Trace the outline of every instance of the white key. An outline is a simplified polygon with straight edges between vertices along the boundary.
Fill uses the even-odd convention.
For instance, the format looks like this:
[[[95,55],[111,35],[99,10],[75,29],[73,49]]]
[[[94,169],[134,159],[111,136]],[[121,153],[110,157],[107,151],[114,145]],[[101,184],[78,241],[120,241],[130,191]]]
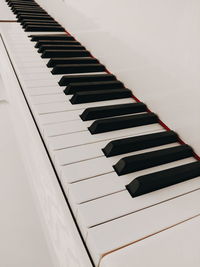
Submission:
[[[42,61],[42,58],[39,58],[37,53],[35,53],[32,51],[33,52],[28,52],[27,54],[27,51],[24,55],[22,51],[18,51],[14,50],[15,54],[16,52],[18,53],[16,57],[17,60],[20,64],[20,62],[23,63],[29,63],[29,64],[38,62],[42,62],[43,63],[44,66],[44,63]]]
[[[101,142],[83,145],[76,147],[69,148],[56,151],[55,152],[55,158],[56,164],[62,165],[66,165],[71,163],[80,162],[78,161],[88,160],[93,158],[100,157],[104,156],[104,153],[102,151],[103,148],[107,145],[110,140],[106,140]],[[68,153],[70,154],[70,158],[68,157]],[[153,132],[160,132],[160,130],[156,131]],[[143,135],[143,133],[139,134],[137,135]]]
[[[63,122],[68,121],[79,120],[80,122],[80,114],[84,111],[82,110],[77,110],[73,111],[68,111],[55,113],[45,114],[38,116],[40,122],[45,125],[46,124],[50,124]]]
[[[19,61],[20,67],[21,70],[26,69],[37,68],[35,67],[40,68],[41,68],[45,67],[44,62],[40,61],[31,62],[27,62],[21,61],[20,63]]]
[[[43,127],[43,131],[45,135],[46,136],[50,137],[57,136],[65,134],[73,133],[78,132],[84,131],[88,131],[88,129],[87,128],[91,125],[93,121],[86,121],[84,122],[80,120],[75,120],[77,121],[72,121],[64,122],[56,124],[46,125]]]
[[[107,196],[121,191],[125,191],[125,186],[123,180],[120,179],[116,174],[117,173],[111,172],[113,173],[105,174],[100,176],[94,177],[91,179],[83,180],[75,183],[69,184],[67,180],[66,179],[62,179],[62,183],[67,196],[68,196],[68,199],[73,207],[74,212],[76,213],[78,209],[82,207],[83,206],[79,204],[85,203],[88,203],[88,207],[90,202],[86,202],[90,200],[92,204],[95,199],[99,199],[103,196]],[[86,225],[88,224],[84,223],[85,219],[86,218],[82,218],[83,222],[82,224],[88,226]],[[86,231],[86,229],[83,230]],[[103,205],[101,208],[102,209]]]
[[[103,141],[101,142],[84,145],[82,145],[75,147],[59,150],[54,152],[56,164],[59,165],[65,165],[81,161],[90,159],[104,156],[102,149],[103,148],[105,147],[108,142],[109,141]],[[70,158],[69,156],[70,154]]]
[[[140,171],[121,176],[120,177],[114,172],[112,172],[107,175],[108,181],[105,182],[105,176],[103,175],[98,176],[91,179],[82,180],[77,183],[77,182],[69,184],[68,180],[63,177],[62,181],[64,182],[66,192],[68,196],[72,203],[78,204],[93,200],[95,199],[104,197],[108,195],[114,194],[116,192],[112,187],[113,182],[117,184],[120,183],[121,190],[125,190],[125,186],[133,180],[139,176],[144,175],[155,172],[160,171],[179,166],[185,164],[190,163],[195,161],[195,159],[191,157],[166,164]],[[98,184],[101,180],[101,186],[102,187],[98,188]],[[102,211],[102,219],[106,217]],[[83,192],[82,188],[86,188]],[[90,186],[86,185],[89,183]],[[99,218],[100,220],[100,215]]]
[[[196,190],[200,188],[200,177],[181,183],[159,190],[134,198],[133,199],[126,189],[120,192],[116,193],[116,191],[111,194],[97,199],[92,201],[86,202],[80,205],[76,205],[76,208],[81,219],[81,224],[84,225],[84,231],[86,235],[88,228],[93,227],[96,225],[104,223],[108,221],[113,220],[126,215],[154,205],[173,198],[187,193]],[[195,162],[195,158],[191,158],[184,163],[188,163]],[[92,184],[90,190],[93,191]],[[183,163],[178,162],[181,166]],[[120,185],[122,182],[120,180]],[[70,186],[69,191],[70,193]],[[85,189],[88,190],[88,188]]]
[[[143,133],[147,133],[163,129],[161,125],[157,124],[151,124],[153,125],[149,125],[132,128],[115,131],[109,132],[93,135],[88,131],[59,136],[49,138],[47,142],[48,142],[50,148],[54,150],[56,150],[80,145],[93,143],[106,140],[111,140],[117,138],[119,138],[132,135],[133,136]]]
[[[23,81],[26,87],[32,87],[30,88],[39,87],[45,87],[54,86],[58,86],[57,80],[52,76],[51,79],[41,80],[37,81],[39,80],[34,80],[28,81],[30,80],[24,81]]]
[[[40,73],[23,73],[23,77],[24,81],[35,81],[42,80],[51,79],[52,77],[51,73],[42,72]]]
[[[97,265],[101,257],[106,253],[110,252],[127,245],[138,241],[151,235],[156,234],[186,220],[200,214],[199,202],[200,200],[200,190],[187,194],[154,206],[126,216],[106,223],[89,229],[88,234],[86,238],[86,242],[93,259],[96,265]]]
[[[88,131],[88,127],[94,122],[94,120],[86,121],[82,121],[79,117],[79,120],[75,122],[72,123],[71,121],[69,122],[57,123],[55,126],[55,124],[44,126],[43,132],[44,132],[46,136],[57,136],[59,135],[66,134],[74,132],[83,131]],[[138,113],[136,114],[140,114],[142,113]],[[143,115],[145,113],[144,111]]]
[[[40,87],[26,88],[27,91],[29,95],[34,96],[41,96],[55,94],[59,93],[57,94],[63,93],[63,91],[61,87],[57,86],[49,86],[47,87]],[[41,100],[38,97],[39,101],[38,100],[37,104],[43,104],[44,101],[43,100],[43,98],[41,98]],[[43,103],[39,103],[41,102],[42,102]]]
[[[198,234],[200,226],[200,215],[194,218],[183,223],[177,225],[167,230],[154,235],[133,244],[127,246],[104,256],[101,261],[99,267],[112,267],[110,266],[119,267],[127,267],[136,266],[145,267],[149,266],[158,267],[162,266],[163,267],[175,266],[180,267],[186,267],[190,266],[195,267],[199,267],[200,257],[199,253],[200,235]]]
[[[12,50],[15,54],[15,52],[17,53],[17,57],[19,57],[19,54],[22,54],[23,52],[24,56],[25,54],[24,58],[18,58],[22,61],[26,59],[25,58],[26,55],[26,58],[29,58],[29,55],[32,59],[34,55],[37,59],[35,48],[34,50],[34,47],[30,46],[21,46],[20,48],[20,45],[16,45],[14,46],[13,46]]]
[[[85,109],[91,107],[105,106],[110,105],[121,104],[130,103],[134,103],[133,99],[132,98],[128,98],[126,99],[122,99],[103,101],[86,103],[82,104],[74,104],[74,105],[69,102],[68,102],[64,105],[60,105],[57,103],[45,104],[37,105],[37,109],[39,114],[42,114],[54,112],[67,111],[67,110],[71,111],[72,110]],[[66,96],[70,99],[72,96],[70,95]]]
[[[67,183],[71,183],[79,181],[93,177],[98,176],[98,175],[113,172],[113,170],[112,166],[109,161],[105,158],[96,158],[88,161],[84,161],[73,164],[68,165],[61,168],[62,172],[62,179],[66,179]]]
[[[43,67],[41,64],[41,67],[32,67],[28,68],[24,66],[19,66],[20,73],[21,72],[25,74],[30,74],[35,73],[33,74],[42,73],[50,73],[45,65]]]
[[[66,102],[66,97],[64,93],[60,90],[60,93],[58,94],[53,94],[38,96],[32,96],[31,99],[32,103],[35,104],[51,103],[60,102]],[[33,91],[35,89],[34,87]],[[59,86],[58,88],[60,89]]]
[[[65,166],[62,167],[62,174],[69,183],[71,183],[82,180],[97,176],[98,175],[102,175],[106,173],[114,172],[114,170],[112,166],[117,163],[120,159],[124,157],[152,151],[156,151],[162,149],[168,148],[170,147],[177,146],[177,143],[173,143],[175,144],[170,144],[158,147],[151,148],[146,150],[134,152],[107,158],[104,156],[97,158],[83,161]],[[138,172],[133,173],[135,174],[130,174],[133,176],[137,175]]]

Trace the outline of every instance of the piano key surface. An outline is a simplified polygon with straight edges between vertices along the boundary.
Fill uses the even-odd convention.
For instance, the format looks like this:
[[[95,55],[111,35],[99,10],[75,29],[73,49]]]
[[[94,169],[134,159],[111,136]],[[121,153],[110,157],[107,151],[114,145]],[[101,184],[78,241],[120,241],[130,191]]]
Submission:
[[[23,68],[18,67],[23,50],[18,45],[14,45],[14,40],[6,35],[10,52],[14,61],[22,86],[35,117],[60,179],[84,238],[96,265],[107,253],[112,254],[114,250],[119,249],[132,243],[182,222],[199,214],[197,202],[199,197],[199,183],[198,178],[141,196],[134,200],[124,186],[136,177],[146,174],[196,161],[193,157],[176,161],[126,175],[118,176],[112,167],[123,155],[107,158],[103,153],[102,149],[112,140],[164,131],[163,127],[157,123],[149,125],[91,135],[87,128],[93,121],[83,122],[79,116],[86,108],[119,104],[134,103],[132,98],[103,101],[72,105],[69,101],[70,98],[63,93],[63,87],[57,86],[61,76],[51,75],[51,69],[45,68],[47,61],[40,58],[39,54],[32,55],[33,46],[26,46],[27,63],[26,68],[30,68],[30,72],[23,73]],[[164,147],[172,147],[178,145],[178,142],[148,149],[146,151],[158,150]],[[26,43],[30,42],[26,34],[16,27]],[[38,71],[33,72],[38,63],[42,67],[43,73],[37,75]],[[144,151],[138,151],[129,153],[134,156]],[[169,219],[168,213],[172,215]],[[17,51],[18,56],[14,57]],[[12,48],[8,43],[12,43]],[[192,205],[193,200],[196,204]]]

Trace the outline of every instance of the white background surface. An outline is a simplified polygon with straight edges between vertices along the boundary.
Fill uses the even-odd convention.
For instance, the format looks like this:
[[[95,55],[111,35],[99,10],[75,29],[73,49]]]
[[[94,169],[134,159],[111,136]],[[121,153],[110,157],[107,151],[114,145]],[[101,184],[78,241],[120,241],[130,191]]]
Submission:
[[[133,93],[148,105],[150,109],[159,114],[161,119],[170,127],[178,132],[184,141],[189,143],[195,148],[196,152],[200,154],[200,142],[199,138],[200,128],[200,122],[199,118],[200,112],[199,100],[200,94],[200,77],[199,73],[200,69],[200,55],[199,51],[200,43],[200,2],[197,0],[126,0],[104,0],[100,1],[94,0],[67,0],[63,1],[45,0],[38,0],[47,10],[65,26],[67,30],[86,46],[97,57],[105,64],[110,71],[115,73],[119,79],[123,81],[127,87],[133,90]]]

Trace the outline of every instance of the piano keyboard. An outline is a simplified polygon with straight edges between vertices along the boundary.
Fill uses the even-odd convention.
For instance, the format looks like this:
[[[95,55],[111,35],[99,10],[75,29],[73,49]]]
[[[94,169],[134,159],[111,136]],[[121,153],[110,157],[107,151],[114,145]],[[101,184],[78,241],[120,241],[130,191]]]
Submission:
[[[12,26],[12,30],[4,35],[4,41],[27,100],[57,173],[86,245],[96,266],[101,266],[101,260],[118,252],[123,252],[130,248],[132,252],[136,243],[150,236],[155,235],[159,236],[160,232],[180,224],[199,215],[200,185],[200,163],[196,157],[192,148],[188,145],[181,143],[178,134],[163,127],[157,115],[149,111],[146,105],[133,99],[132,91],[128,88],[112,74],[108,73],[105,66],[92,56],[89,51],[74,38],[66,33],[61,25],[57,22],[33,0],[27,1],[6,0],[9,6],[18,19],[18,24]]]

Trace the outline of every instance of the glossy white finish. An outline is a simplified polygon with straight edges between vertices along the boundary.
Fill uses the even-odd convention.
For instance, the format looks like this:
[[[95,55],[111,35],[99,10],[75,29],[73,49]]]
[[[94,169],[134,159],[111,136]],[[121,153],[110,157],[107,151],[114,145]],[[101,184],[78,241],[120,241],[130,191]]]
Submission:
[[[125,266],[123,267],[133,266],[138,267],[142,266],[165,267],[173,266],[180,267],[186,267],[190,266],[195,267],[199,267],[200,258],[199,251],[200,237],[199,233],[200,221],[200,216],[162,232],[157,235],[152,236],[141,241],[126,247],[104,256],[100,264],[100,267],[112,267],[110,266],[119,267]]]
[[[43,228],[42,230],[45,236],[53,262],[57,266],[62,267],[66,266],[75,267],[90,267],[91,263],[89,259],[76,227],[70,211],[64,197],[44,147],[22,93],[9,61],[5,54],[3,62],[5,62],[1,66],[4,73],[6,89],[6,99],[8,98],[11,105],[14,116],[12,122],[13,127],[15,128],[20,150],[20,155],[23,159],[23,165],[28,175],[26,177],[30,184],[31,189],[35,198],[35,206],[39,215]],[[16,26],[4,23],[1,29],[3,36],[8,33],[8,30],[12,28],[16,31]],[[49,264],[44,264],[40,267],[49,267]],[[37,259],[37,255],[35,261],[33,259],[33,265]],[[9,46],[6,47],[9,52]],[[5,43],[8,41],[4,38]],[[15,64],[13,60],[11,64]],[[37,249],[40,249],[39,244]],[[42,233],[40,237],[42,239]],[[38,255],[38,261],[40,260]],[[2,266],[6,266],[4,263]]]
[[[62,130],[61,125],[70,125],[73,123],[77,124],[78,119],[66,122],[56,122],[56,118],[63,118],[59,113],[65,113],[75,111],[80,111],[89,106],[88,104],[80,105],[71,105],[68,98],[63,94],[63,96],[66,102],[58,102],[63,98],[60,98],[61,92],[55,92],[55,101],[46,90],[46,96],[35,98],[31,94],[35,89],[48,88],[47,84],[43,78],[43,74],[47,75],[43,67],[47,63],[40,60],[39,55],[32,57],[32,47],[26,49],[26,54],[30,59],[28,68],[32,68],[31,64],[40,62],[43,72],[40,79],[33,83],[27,84],[26,75],[20,67],[20,55],[23,56],[23,47],[30,42],[24,32],[17,26],[5,34],[5,38],[8,50],[28,101],[49,152],[54,163],[59,177],[72,208],[77,221],[83,235],[90,250],[91,254],[97,265],[104,255],[136,241],[141,238],[144,238],[161,230],[165,229],[199,214],[199,180],[195,179],[179,185],[149,194],[141,197],[142,201],[134,201],[124,189],[125,185],[138,175],[156,171],[194,161],[194,158],[190,158],[149,169],[129,175],[125,175],[120,177],[113,172],[112,165],[120,157],[115,157],[107,159],[98,151],[105,142],[115,138],[137,135],[163,130],[161,126],[157,124],[110,132],[96,135],[92,135],[86,130],[81,132],[69,133],[64,133],[58,132],[59,136],[49,137],[45,129],[51,129]],[[14,39],[12,33],[15,31],[20,38],[22,47],[15,45]],[[39,118],[44,116],[48,116],[49,124],[44,123]],[[78,255],[81,263],[85,256],[80,253]],[[112,101],[102,101],[102,103],[96,103],[93,105],[106,104]],[[58,81],[54,78],[47,83],[53,84]],[[89,155],[84,156],[84,149],[87,147],[85,151]],[[47,101],[47,103],[39,103],[36,101]],[[118,203],[119,209],[116,209],[115,203]],[[75,157],[79,151],[81,156]],[[66,261],[68,261],[69,253],[66,257]],[[132,266],[130,261],[127,266]],[[81,124],[83,125],[83,121],[79,120]],[[99,210],[99,217],[96,211]],[[56,241],[52,243],[56,246]],[[50,221],[55,220],[52,217]],[[18,57],[14,56],[18,53]],[[188,193],[188,190],[193,192]]]
[[[200,3],[196,0],[172,0],[168,1],[162,0],[127,0],[123,1],[109,0],[96,1],[86,0],[63,0],[48,0],[36,0],[47,10],[73,35],[97,57],[112,72],[125,83],[128,88],[132,89],[134,94],[147,104],[151,110],[159,114],[160,118],[170,127],[178,132],[184,141],[192,145],[197,153],[200,153],[200,144],[199,137],[200,127],[199,116],[200,112],[199,101],[200,94],[199,89],[200,84],[199,67],[200,57],[199,48],[200,44],[199,31],[199,26],[200,20],[199,15]]]
[[[117,219],[97,226],[89,229],[86,239],[89,248],[95,262],[97,264],[102,256],[109,252],[113,251],[122,247],[125,245],[131,244],[154,234],[157,234],[157,238],[159,238],[159,232],[165,230],[194,216],[200,215],[199,210],[200,190],[194,192],[168,201],[140,211]]]

